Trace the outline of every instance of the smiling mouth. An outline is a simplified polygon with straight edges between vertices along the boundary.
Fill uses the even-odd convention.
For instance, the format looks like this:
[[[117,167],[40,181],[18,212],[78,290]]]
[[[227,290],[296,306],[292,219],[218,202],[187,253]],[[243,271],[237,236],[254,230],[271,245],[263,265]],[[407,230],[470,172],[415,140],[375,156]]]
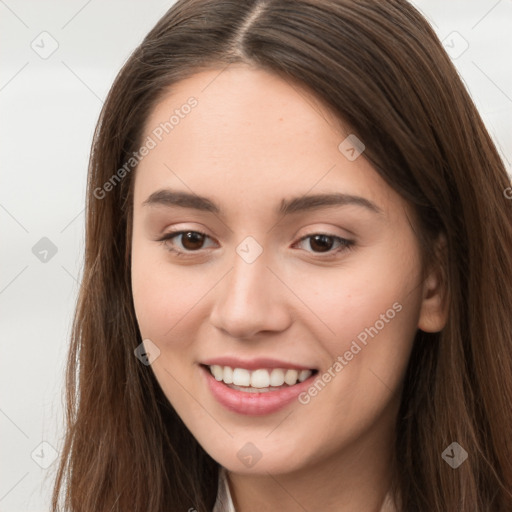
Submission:
[[[249,393],[260,393],[278,391],[295,385],[304,381],[317,373],[316,369],[301,370],[303,369],[262,368],[253,370],[249,370],[244,368],[233,368],[229,366],[211,365],[202,365],[218,382],[222,382],[231,389]]]

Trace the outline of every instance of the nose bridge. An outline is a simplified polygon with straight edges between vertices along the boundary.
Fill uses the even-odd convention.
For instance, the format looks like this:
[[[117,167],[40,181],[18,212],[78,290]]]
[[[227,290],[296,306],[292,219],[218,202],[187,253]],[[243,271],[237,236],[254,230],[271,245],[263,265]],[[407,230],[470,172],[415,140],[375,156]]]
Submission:
[[[212,312],[212,323],[222,329],[239,338],[249,337],[260,331],[277,330],[286,328],[289,320],[284,297],[280,288],[274,276],[267,267],[269,262],[267,255],[263,255],[262,251],[256,255],[255,248],[250,242],[240,244],[233,259],[233,267],[218,288]]]

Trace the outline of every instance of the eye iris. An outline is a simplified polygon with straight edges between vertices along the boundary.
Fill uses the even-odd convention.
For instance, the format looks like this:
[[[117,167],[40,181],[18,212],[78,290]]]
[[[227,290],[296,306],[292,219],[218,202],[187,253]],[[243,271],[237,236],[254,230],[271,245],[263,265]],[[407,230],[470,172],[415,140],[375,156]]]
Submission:
[[[182,244],[185,249],[189,250],[200,249],[204,242],[204,237],[201,233],[195,232],[187,232],[182,234]]]
[[[193,251],[202,248],[206,236],[201,233],[193,231],[188,232],[184,232],[180,235],[182,246],[187,250]],[[334,238],[328,235],[318,234],[309,237],[309,243],[311,248],[316,252],[327,252],[331,250],[334,244]]]
[[[326,252],[333,248],[333,241],[332,237],[325,235],[315,235],[310,238],[310,245],[312,249],[318,252]]]

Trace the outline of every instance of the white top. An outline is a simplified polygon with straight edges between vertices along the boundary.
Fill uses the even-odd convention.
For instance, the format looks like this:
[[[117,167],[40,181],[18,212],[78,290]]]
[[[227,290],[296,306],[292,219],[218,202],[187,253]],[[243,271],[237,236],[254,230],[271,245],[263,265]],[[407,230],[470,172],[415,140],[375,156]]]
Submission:
[[[232,500],[227,479],[226,476],[226,472],[225,468],[221,466],[219,471],[218,488],[217,498],[212,512],[236,512]]]
[[[226,476],[226,472],[225,468],[221,466],[219,471],[218,488],[217,498],[212,512],[236,512],[232,500],[228,483]],[[388,493],[380,510],[380,512],[395,512],[396,510],[393,504],[390,494]]]

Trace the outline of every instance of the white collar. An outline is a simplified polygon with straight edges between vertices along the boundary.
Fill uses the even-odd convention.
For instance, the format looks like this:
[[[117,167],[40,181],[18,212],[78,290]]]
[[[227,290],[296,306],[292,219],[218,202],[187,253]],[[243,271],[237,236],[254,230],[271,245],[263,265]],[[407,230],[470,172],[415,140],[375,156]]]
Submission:
[[[217,498],[212,512],[236,512],[232,500],[229,487],[228,481],[226,475],[226,471],[224,467],[220,466],[219,470],[218,487]]]

